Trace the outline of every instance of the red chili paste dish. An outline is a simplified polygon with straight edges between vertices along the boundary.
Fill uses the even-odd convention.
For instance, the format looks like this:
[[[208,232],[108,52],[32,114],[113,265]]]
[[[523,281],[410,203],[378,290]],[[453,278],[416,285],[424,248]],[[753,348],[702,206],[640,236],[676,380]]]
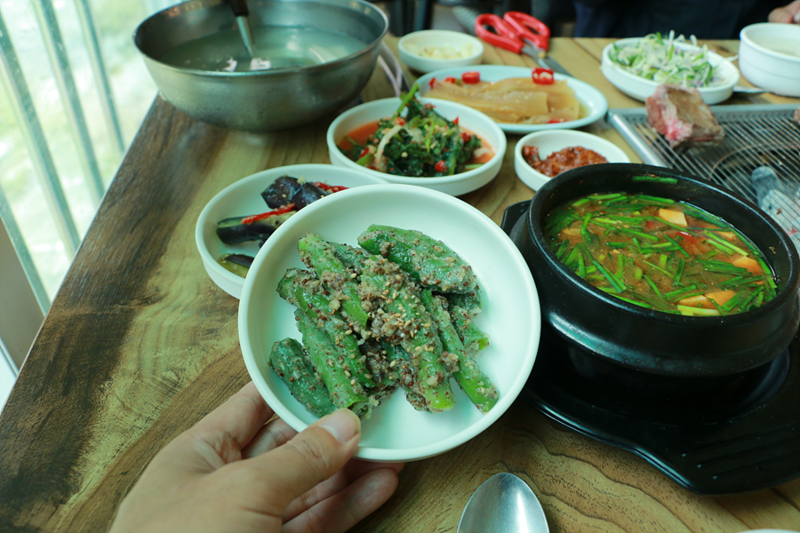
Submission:
[[[535,146],[522,146],[522,154],[526,162],[537,171],[547,176],[552,178],[565,171],[575,168],[588,165],[609,162],[606,158],[595,151],[578,146],[565,148],[552,153],[546,158],[542,160],[539,155],[539,147]]]

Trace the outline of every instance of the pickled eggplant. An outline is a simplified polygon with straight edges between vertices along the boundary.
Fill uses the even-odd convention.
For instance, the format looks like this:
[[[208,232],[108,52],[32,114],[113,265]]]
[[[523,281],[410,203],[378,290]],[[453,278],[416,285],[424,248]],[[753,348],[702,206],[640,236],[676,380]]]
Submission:
[[[246,219],[254,217],[243,216],[232,217],[221,220],[217,223],[216,232],[221,241],[226,244],[236,244],[253,241],[264,242],[277,228],[281,224],[297,211],[292,210],[281,214],[277,214],[263,218],[247,223]]]
[[[254,257],[243,254],[224,254],[217,259],[217,262],[227,270],[243,278],[245,277],[254,259]]]
[[[301,186],[298,179],[287,175],[278,178],[266,189],[260,194],[270,208],[275,209],[292,202],[292,198]]]
[[[295,205],[295,209],[299,210],[319,199],[330,194],[311,182],[307,182],[302,184],[292,197],[290,202]]]

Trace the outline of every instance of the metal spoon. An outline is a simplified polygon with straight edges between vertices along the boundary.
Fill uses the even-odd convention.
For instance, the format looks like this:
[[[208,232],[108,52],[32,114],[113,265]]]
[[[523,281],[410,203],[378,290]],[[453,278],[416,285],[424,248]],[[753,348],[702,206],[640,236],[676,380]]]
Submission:
[[[466,505],[457,528],[457,533],[516,533],[520,532],[541,533],[549,533],[549,529],[543,509],[535,494],[525,482],[517,476],[509,473],[497,473],[479,486]]]
[[[237,24],[245,47],[250,57],[256,57],[253,48],[253,39],[249,24],[249,11],[246,0],[229,0],[230,5],[236,18]]]
[[[756,87],[749,87],[741,85],[735,85],[733,89],[734,93],[749,94],[761,94],[767,91]]]

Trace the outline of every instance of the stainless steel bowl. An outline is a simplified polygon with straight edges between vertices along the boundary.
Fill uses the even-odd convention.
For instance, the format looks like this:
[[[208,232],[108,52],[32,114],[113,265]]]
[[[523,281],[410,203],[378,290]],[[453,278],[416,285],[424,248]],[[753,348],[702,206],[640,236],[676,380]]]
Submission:
[[[142,22],[134,33],[134,42],[144,58],[145,64],[164,98],[178,109],[201,121],[233,129],[257,132],[276,131],[306,124],[344,107],[354,99],[366,84],[374,70],[379,53],[379,45],[388,28],[387,18],[379,9],[362,0],[249,0],[249,25],[254,32],[296,28],[316,28],[360,40],[365,46],[350,55],[328,62],[310,66],[240,72],[205,70],[175,66],[164,62],[165,55],[183,45],[224,32],[237,31],[237,20],[226,0],[192,0],[161,11]]]

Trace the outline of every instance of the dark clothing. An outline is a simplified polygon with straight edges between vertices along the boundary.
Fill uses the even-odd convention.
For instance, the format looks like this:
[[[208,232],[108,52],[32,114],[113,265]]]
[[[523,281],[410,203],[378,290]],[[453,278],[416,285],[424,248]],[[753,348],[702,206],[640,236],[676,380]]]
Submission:
[[[574,0],[576,12],[575,37],[641,37],[651,33],[660,32],[663,36],[673,30],[676,36],[683,34],[687,38],[693,34],[700,39],[738,39],[740,30],[750,24],[767,21],[770,11],[786,4],[788,0],[603,0]]]

